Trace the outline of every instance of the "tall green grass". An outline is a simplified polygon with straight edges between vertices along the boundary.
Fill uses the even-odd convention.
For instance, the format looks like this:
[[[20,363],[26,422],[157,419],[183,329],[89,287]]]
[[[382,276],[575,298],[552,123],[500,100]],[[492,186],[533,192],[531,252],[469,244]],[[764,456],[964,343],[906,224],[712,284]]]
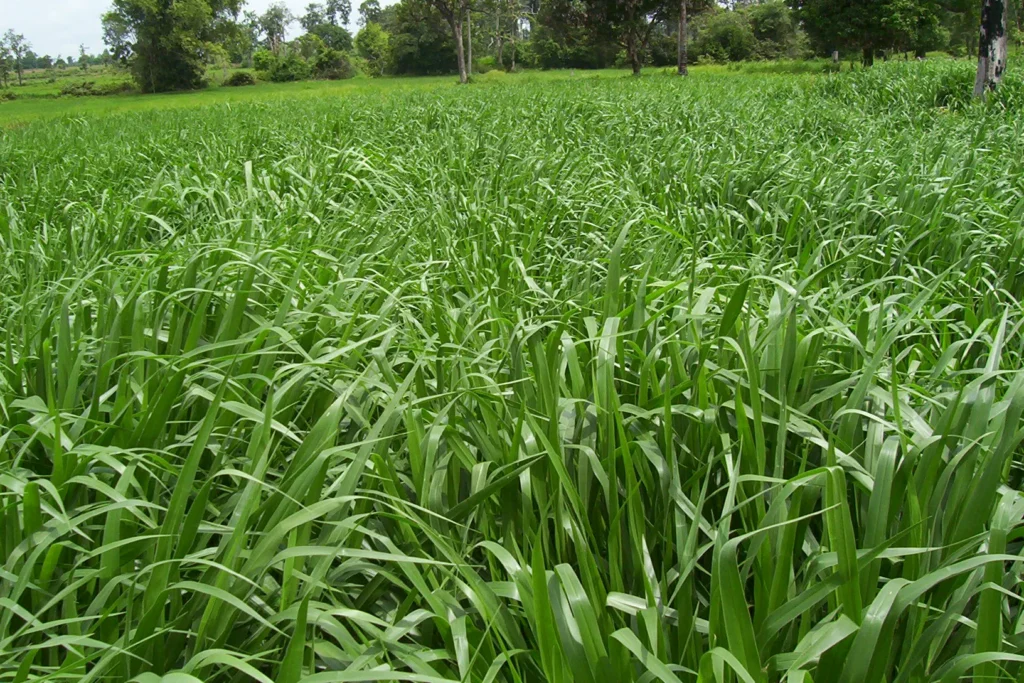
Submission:
[[[949,110],[916,91],[959,65],[882,65],[868,75],[763,79],[744,75],[555,81],[241,104],[28,124],[0,141],[0,681],[530,681],[877,682],[1019,680],[1022,674],[1021,498],[1024,126],[1016,112],[993,104]],[[869,78],[905,93],[878,107]]]

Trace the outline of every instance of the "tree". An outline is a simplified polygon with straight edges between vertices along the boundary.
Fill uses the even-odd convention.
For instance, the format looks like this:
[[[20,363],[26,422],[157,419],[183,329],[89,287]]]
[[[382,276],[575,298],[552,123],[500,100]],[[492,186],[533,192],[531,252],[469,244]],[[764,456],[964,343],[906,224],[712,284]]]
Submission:
[[[455,44],[460,83],[465,85],[468,81],[468,75],[466,66],[462,27],[463,19],[468,11],[468,0],[427,0],[439,13],[448,24],[452,32]]]
[[[88,70],[89,57],[86,48],[84,44],[80,44],[79,48],[79,52],[78,65],[83,72]]]
[[[284,40],[287,28],[294,20],[286,5],[279,1],[271,4],[265,12],[258,18],[258,24],[260,31],[265,37],[265,45],[275,54],[279,52]]]
[[[8,47],[2,37],[0,37],[0,80],[6,88],[9,84],[9,78],[12,68],[12,59]]]
[[[583,0],[550,0],[541,5],[536,16],[536,27],[531,36],[532,47],[542,68],[605,68],[613,64],[619,51],[617,40],[607,31],[597,29],[589,16],[589,9]]]
[[[355,46],[358,52],[367,62],[370,69],[375,76],[383,75],[386,67],[389,48],[389,36],[378,23],[368,22],[358,33],[355,40]]]
[[[371,23],[380,24],[382,11],[378,0],[363,0],[359,7],[359,25],[365,26]]]
[[[634,75],[639,76],[653,27],[667,14],[666,0],[586,0],[588,8],[588,17],[594,29],[606,32],[624,48]]]
[[[13,29],[9,29],[4,35],[3,43],[4,42],[13,59],[15,71],[17,72],[19,86],[23,84],[23,59],[26,53],[30,49],[31,44],[25,40],[25,35],[15,33]]]
[[[327,48],[340,51],[350,51],[353,45],[351,34],[343,27],[328,23],[323,23],[314,27],[311,33],[321,39]]]
[[[939,0],[860,0],[856,3],[849,0],[788,0],[801,22],[816,51],[821,55],[841,48],[861,50],[864,66],[870,66],[879,50],[906,50],[912,47],[920,53],[929,46],[934,44],[939,33],[939,24],[946,12],[941,6]],[[947,4],[950,0],[940,0]],[[951,0],[958,3],[964,0]]]
[[[978,68],[974,89],[974,97],[982,98],[987,90],[995,90],[1001,81],[1007,64],[1007,35],[1009,4],[1008,0],[982,0],[979,42]]]
[[[495,27],[487,32],[491,35],[491,43],[495,48],[495,59],[498,66],[505,67],[504,58],[506,45],[511,48],[510,61],[508,66],[510,70],[514,69],[516,49],[524,20],[535,18],[526,3],[521,0],[489,0],[484,9],[492,14]]]
[[[677,32],[676,36],[677,56],[677,74],[681,76],[688,76],[689,46],[689,20],[695,12],[702,11],[707,8],[709,0],[679,0],[677,15]],[[676,9],[670,5],[667,9]]]
[[[677,59],[677,73],[681,76],[688,76],[688,28],[687,0],[680,0],[680,4],[679,19],[677,41],[678,46]]]
[[[351,4],[350,0],[326,0],[325,17],[328,22],[337,26],[342,26],[348,24],[351,12]]]
[[[130,63],[136,81],[144,92],[158,92],[202,87],[205,72],[205,54],[211,44],[219,41],[226,31],[230,29],[241,5],[241,0],[114,0],[111,10],[103,16],[104,39],[114,54]]]
[[[290,44],[290,50],[296,52],[304,59],[309,60],[327,48],[322,39],[318,35],[307,33],[294,40]]]
[[[424,0],[403,0],[397,4],[388,7],[382,11],[382,27],[390,34],[389,45],[389,67],[397,74],[433,75],[452,73],[451,57],[456,48],[449,25],[435,8]]]
[[[305,14],[298,21],[307,32],[311,32],[316,26],[325,23],[325,10],[322,4],[315,3],[311,3],[307,5]]]
[[[794,58],[798,39],[798,28],[791,11],[783,2],[773,1],[753,6],[746,11],[757,44],[756,56],[760,58],[775,59],[785,56]]]

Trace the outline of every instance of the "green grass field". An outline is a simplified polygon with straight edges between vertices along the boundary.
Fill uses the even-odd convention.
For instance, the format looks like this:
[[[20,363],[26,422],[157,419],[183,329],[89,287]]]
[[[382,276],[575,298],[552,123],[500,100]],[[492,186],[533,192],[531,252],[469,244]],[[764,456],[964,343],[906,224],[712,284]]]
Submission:
[[[448,79],[221,89],[190,95],[112,98],[1,105],[0,176],[0,681],[329,683],[342,681],[891,683],[1022,680],[1024,649],[1021,570],[1024,311],[1024,82],[1014,75],[988,104],[970,103],[970,64],[881,64],[867,72],[769,77],[715,68],[690,77],[509,76],[458,88]]]

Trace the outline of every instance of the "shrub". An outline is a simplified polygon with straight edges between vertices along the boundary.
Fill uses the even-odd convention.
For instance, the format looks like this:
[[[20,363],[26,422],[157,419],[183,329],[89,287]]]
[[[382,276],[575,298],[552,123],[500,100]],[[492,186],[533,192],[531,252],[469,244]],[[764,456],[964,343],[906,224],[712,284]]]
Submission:
[[[7,90],[0,90],[0,102],[5,101],[9,101],[17,99],[17,95],[13,91]]]
[[[748,19],[740,12],[722,11],[703,18],[699,25],[698,36],[692,47],[692,53],[698,57],[706,55],[717,61],[741,61],[753,57],[756,41]]]
[[[253,73],[246,71],[237,71],[229,76],[224,82],[223,85],[231,87],[255,85],[256,83],[256,78]]]
[[[97,85],[94,81],[85,81],[83,82],[74,82],[63,85],[59,93],[60,96],[80,97],[83,96],[105,96],[131,92],[135,89],[131,82],[125,81],[110,82]]]
[[[310,75],[310,65],[297,54],[293,52],[281,57],[265,51],[259,51],[254,56],[254,62],[257,66],[257,70],[261,77],[274,82],[287,82],[307,79]]]
[[[498,69],[496,57],[488,55],[483,57],[476,59],[474,65],[476,73],[483,74]]]
[[[338,50],[325,49],[316,56],[313,63],[313,73],[318,78],[332,80],[341,80],[355,77],[356,71],[349,59],[348,55]]]
[[[277,61],[276,55],[270,51],[265,49],[260,49],[255,52],[252,59],[253,65],[258,72],[269,73],[273,68]]]

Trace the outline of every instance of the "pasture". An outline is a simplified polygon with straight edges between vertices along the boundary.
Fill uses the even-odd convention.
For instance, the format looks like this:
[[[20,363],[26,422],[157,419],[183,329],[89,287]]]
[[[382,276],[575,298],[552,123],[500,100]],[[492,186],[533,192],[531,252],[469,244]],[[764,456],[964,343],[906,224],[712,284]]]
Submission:
[[[258,86],[230,102],[211,94],[94,100],[146,103],[113,112],[24,112],[18,100],[0,108],[0,246],[0,681],[426,681],[896,682],[1020,679],[1022,668],[1021,578],[1024,242],[1024,85],[1013,72],[989,104],[971,104],[972,65],[951,61],[881,65],[858,73],[767,75],[712,68],[692,75],[499,77],[458,88],[450,80],[357,82],[292,97]]]

